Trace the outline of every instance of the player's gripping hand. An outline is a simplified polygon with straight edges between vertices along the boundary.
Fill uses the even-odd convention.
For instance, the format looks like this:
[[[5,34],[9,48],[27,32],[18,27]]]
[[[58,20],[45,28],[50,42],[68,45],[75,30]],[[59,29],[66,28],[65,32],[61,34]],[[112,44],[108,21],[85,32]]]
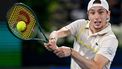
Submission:
[[[63,57],[67,57],[71,55],[71,48],[70,47],[62,46],[63,47],[59,47],[59,48],[54,50],[54,52],[57,56],[62,58]]]
[[[49,41],[53,41],[57,42],[58,36],[57,31],[53,31],[50,35],[49,37]]]
[[[57,33],[58,32],[54,31],[50,34],[49,38],[49,42],[44,44],[47,50],[52,51],[53,51],[59,47],[56,45],[57,39]]]
[[[45,47],[48,51],[53,51],[59,48],[57,47],[59,46],[57,46],[55,41],[51,40],[51,42],[49,39],[49,43],[44,43]]]

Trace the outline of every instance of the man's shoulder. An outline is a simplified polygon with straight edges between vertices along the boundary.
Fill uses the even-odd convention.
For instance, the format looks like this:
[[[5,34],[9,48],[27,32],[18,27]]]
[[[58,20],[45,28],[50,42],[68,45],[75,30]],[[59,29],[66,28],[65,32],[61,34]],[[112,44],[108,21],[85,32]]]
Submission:
[[[84,23],[89,20],[83,19],[78,19],[73,22],[76,22]]]
[[[82,26],[86,26],[86,24],[87,24],[89,20],[81,19],[77,19],[79,20],[76,20],[72,23],[75,23],[75,25]]]
[[[118,41],[117,38],[113,32],[108,32],[110,33],[105,34],[102,39],[104,41],[108,40],[115,41],[113,40]]]

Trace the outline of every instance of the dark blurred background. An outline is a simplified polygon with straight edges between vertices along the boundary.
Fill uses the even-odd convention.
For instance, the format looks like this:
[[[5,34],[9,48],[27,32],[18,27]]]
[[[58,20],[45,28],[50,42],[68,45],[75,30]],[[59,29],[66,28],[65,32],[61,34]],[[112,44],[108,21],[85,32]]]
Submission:
[[[37,16],[41,26],[42,26],[44,31],[47,35],[47,36],[54,30],[60,29],[62,27],[70,23],[75,20],[83,18],[87,19],[87,5],[89,1],[90,0],[0,0],[0,69],[5,68],[12,68],[19,69],[23,68],[32,69],[70,69],[70,57],[64,58],[59,58],[54,54],[53,53],[46,50],[43,45],[38,41],[23,41],[19,39],[18,39],[11,34],[7,27],[6,14],[7,12],[13,4],[17,2],[21,2],[29,6],[33,9]],[[113,30],[115,33],[119,41],[119,46],[116,55],[112,64],[112,65],[111,69],[122,69],[121,67],[122,65],[122,59],[121,61],[122,55],[121,56],[122,48],[122,7],[122,0],[108,0],[110,6],[111,14],[111,19],[110,21],[112,25]],[[71,47],[72,47],[73,41],[74,40],[70,37],[66,37],[68,38],[61,39],[59,40],[58,45],[60,46],[65,45]]]

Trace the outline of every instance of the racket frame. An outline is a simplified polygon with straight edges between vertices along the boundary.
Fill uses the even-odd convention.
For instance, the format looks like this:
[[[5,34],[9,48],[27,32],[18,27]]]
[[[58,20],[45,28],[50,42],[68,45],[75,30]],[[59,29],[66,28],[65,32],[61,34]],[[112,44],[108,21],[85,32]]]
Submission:
[[[44,33],[43,30],[40,25],[38,21],[38,19],[36,15],[32,9],[28,6],[23,3],[15,3],[12,7],[11,9],[10,8],[8,12],[7,12],[7,18],[6,16],[7,20],[8,21],[9,16],[8,15],[11,13],[9,12],[13,9],[12,8],[14,8],[14,6],[20,5],[21,7],[21,5],[28,9],[32,14],[34,17],[36,21],[34,29],[35,32],[35,28],[38,30],[37,32],[32,38],[28,39],[24,39],[19,37],[15,34],[13,32],[10,28],[9,23],[9,21],[8,23],[7,21],[7,25],[11,33],[16,37],[22,40],[38,40],[44,42],[46,42],[47,44],[48,40],[48,39]],[[39,35],[38,31],[39,31],[41,32],[45,39],[45,40],[39,38],[35,38],[36,35]]]

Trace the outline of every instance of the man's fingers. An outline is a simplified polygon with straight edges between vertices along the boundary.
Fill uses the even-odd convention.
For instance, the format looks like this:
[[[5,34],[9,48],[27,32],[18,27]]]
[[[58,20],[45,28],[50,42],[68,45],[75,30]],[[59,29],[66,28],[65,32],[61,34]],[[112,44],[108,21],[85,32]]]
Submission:
[[[57,47],[55,39],[51,39],[53,40],[49,40],[49,43],[44,43],[46,49],[49,49],[47,50],[52,51],[58,48],[58,45]]]
[[[49,44],[56,44],[56,40],[53,38],[51,39],[49,39]]]
[[[49,51],[52,51],[52,49],[47,46],[44,47]]]
[[[59,57],[64,57],[65,56],[63,50],[61,48],[57,48],[59,49],[54,50],[54,53]]]
[[[55,55],[56,53],[60,52],[60,47],[59,49],[55,49],[54,51]]]
[[[56,53],[57,56],[62,57],[64,56],[63,52],[61,51],[60,51]]]
[[[52,51],[53,50],[51,45],[48,43],[44,43],[45,48],[49,51]]]

